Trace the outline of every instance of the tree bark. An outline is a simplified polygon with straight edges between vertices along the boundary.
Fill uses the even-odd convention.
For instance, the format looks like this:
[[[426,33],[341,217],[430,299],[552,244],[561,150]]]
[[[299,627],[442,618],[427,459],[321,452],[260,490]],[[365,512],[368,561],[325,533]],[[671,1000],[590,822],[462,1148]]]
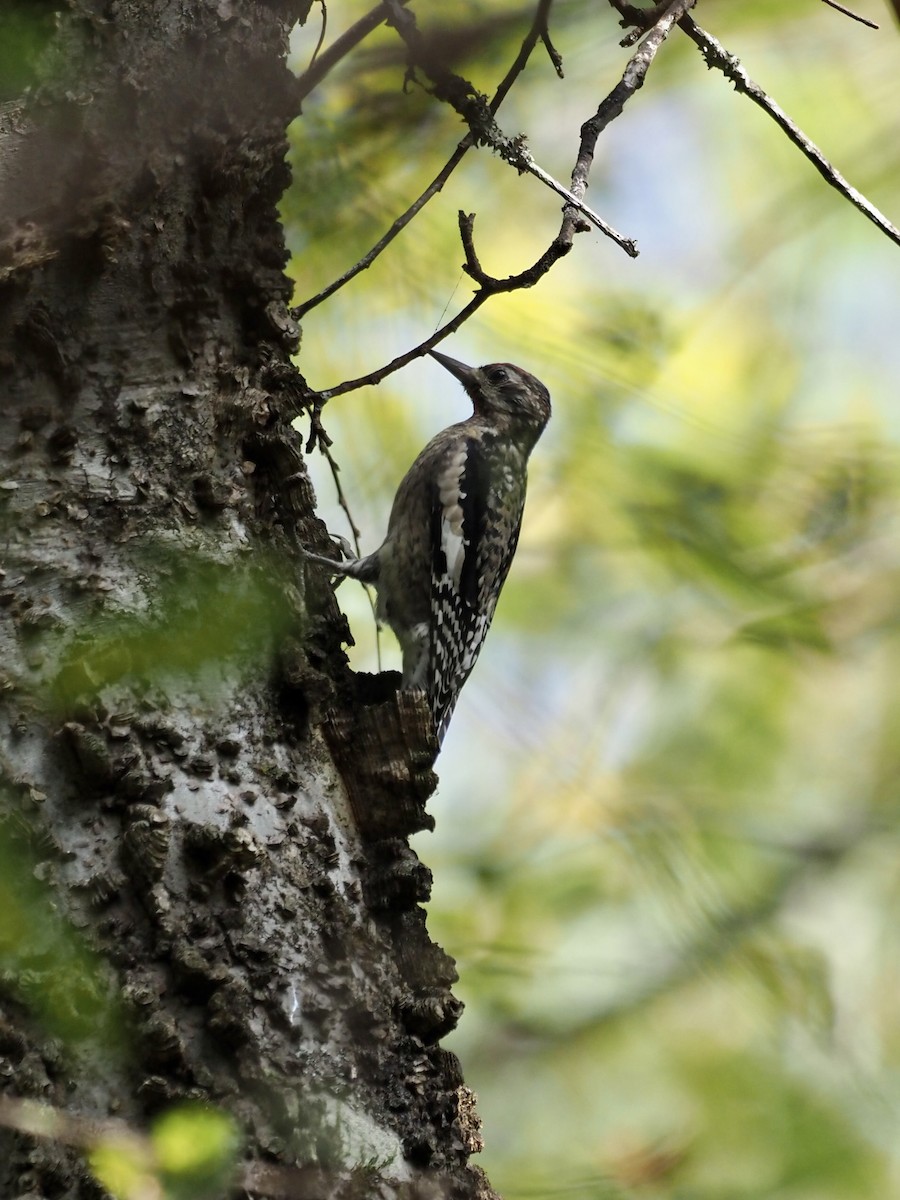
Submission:
[[[305,385],[289,359],[298,344],[276,205],[288,181],[285,130],[297,107],[284,52],[291,22],[305,17],[309,0],[87,0],[22,6],[42,19],[31,89],[0,108],[0,811],[0,1066],[4,1092],[95,1119],[114,1114],[138,1129],[170,1103],[187,1097],[218,1105],[238,1118],[249,1162],[302,1166],[289,1187],[250,1173],[262,1195],[493,1195],[467,1158],[479,1144],[477,1119],[454,1057],[436,1044],[457,1020],[453,962],[428,939],[421,907],[431,878],[407,846],[408,833],[426,826],[435,749],[424,705],[396,691],[396,676],[356,677],[345,666],[346,625],[324,580],[302,577],[296,546],[324,541],[295,431],[290,427]],[[0,1130],[0,1195],[84,1198],[103,1194],[76,1148]]]

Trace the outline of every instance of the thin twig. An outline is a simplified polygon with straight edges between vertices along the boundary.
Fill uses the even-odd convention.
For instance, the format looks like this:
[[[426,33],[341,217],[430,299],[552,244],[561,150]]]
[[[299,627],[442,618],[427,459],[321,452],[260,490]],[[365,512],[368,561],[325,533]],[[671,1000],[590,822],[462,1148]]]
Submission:
[[[629,60],[621,80],[600,105],[595,115],[582,126],[581,141],[570,188],[574,203],[566,203],[559,232],[543,255],[527,270],[501,280],[487,275],[481,267],[474,250],[472,235],[474,216],[460,215],[460,230],[466,257],[466,271],[479,285],[479,290],[457,315],[418,345],[367,375],[340,383],[334,387],[309,395],[308,402],[320,408],[331,398],[365,386],[373,386],[434,347],[459,328],[494,294],[531,287],[561,258],[571,251],[575,234],[590,228],[581,212],[581,198],[586,190],[597,139],[604,128],[621,113],[627,100],[639,90],[658,50],[676,22],[693,6],[696,0],[673,0]]]
[[[354,519],[340,479],[340,466],[330,449],[334,441],[326,432],[321,420],[321,403],[315,403],[309,407],[310,425],[310,433],[305,449],[308,454],[316,447],[329,465],[338,503],[347,520],[357,558],[362,558],[361,533]],[[375,626],[375,639],[377,666],[380,673],[381,667],[381,639],[375,599],[371,586],[363,581],[359,581],[366,594]]]
[[[553,44],[550,37],[548,28],[545,25],[541,32],[541,40],[545,48],[557,74],[560,79],[564,79],[563,61],[561,56]]]
[[[495,115],[519,74],[523,71],[538,40],[544,41],[545,46],[549,46],[548,22],[553,0],[539,0],[532,25],[524,39],[517,55],[503,79],[497,88],[494,96],[489,105],[491,113]],[[550,56],[561,78],[561,69],[557,65],[554,51]]]
[[[565,238],[561,232],[548,249],[531,267],[515,275],[503,278],[493,277],[484,271],[474,247],[474,228],[475,214],[458,213],[459,229],[465,255],[464,271],[479,285],[480,294],[493,295],[532,287],[543,277],[554,263],[571,249],[572,237]],[[587,231],[587,224],[578,225],[574,232]]]
[[[834,0],[823,0],[824,3],[846,16],[872,29],[879,29],[878,24],[871,20],[855,12]]]
[[[338,62],[348,54],[363,40],[387,19],[388,3],[380,2],[335,40],[333,44],[318,57],[314,56],[308,69],[298,78],[295,95],[300,102],[306,98]],[[407,4],[410,0],[397,0],[402,4]]]
[[[453,318],[420,343],[377,370],[357,379],[350,380],[316,394],[316,402],[320,407],[331,398],[362,387],[378,385],[382,380],[417,358],[421,357],[458,329],[493,295],[532,287],[548,272],[552,265],[571,250],[575,232],[583,232],[591,228],[581,216],[564,219],[564,230],[567,221],[571,222],[571,232],[560,232],[548,248],[532,266],[515,275],[504,278],[495,278],[484,272],[474,252],[472,241],[474,215],[460,212],[459,222],[466,258],[464,269],[479,285],[479,289],[465,307]],[[567,206],[567,213],[573,211]]]
[[[576,196],[582,196],[586,190],[596,144],[600,134],[623,110],[626,103],[642,86],[655,56],[676,22],[684,16],[697,0],[673,0],[652,26],[627,64],[620,81],[600,104],[594,116],[583,124],[578,155],[572,175],[571,189]]]
[[[299,320],[307,313],[322,303],[364,270],[368,269],[383,251],[412,220],[417,214],[435,195],[439,193],[474,141],[471,135],[467,135],[458,145],[448,161],[441,169],[422,194],[393,223],[388,230],[363,257],[344,273],[311,298],[291,310],[294,319]]]
[[[467,152],[476,142],[470,131],[459,143],[451,156],[429,185],[368,252],[351,268],[321,291],[294,309],[292,314],[298,320],[329,297],[364,270],[368,269],[382,252],[442,188]],[[542,38],[546,30],[552,0],[540,0],[531,28],[523,41],[516,58],[505,75],[488,106],[492,114],[496,113],[516,79],[523,70],[538,40]]]
[[[327,30],[327,21],[328,13],[326,0],[320,0],[322,15],[321,27],[319,36],[308,66],[307,71],[310,70],[316,61],[323,44]]]
[[[824,179],[861,212],[894,243],[900,245],[900,231],[864,196],[851,185],[827,159],[822,152],[748,74],[738,59],[732,55],[712,36],[699,27],[687,14],[679,23],[679,27],[699,46],[708,67],[720,70],[734,85],[737,91],[746,95],[769,115],[814,166]]]
[[[357,557],[362,557],[360,539],[361,533],[353,518],[349,505],[340,480],[340,467],[329,448],[320,445],[320,451],[325,458],[329,466],[334,484],[338,502],[345,515],[350,529],[355,551]]]
[[[305,448],[307,455],[316,447],[329,464],[336,491],[338,502],[345,514],[351,533],[357,557],[361,557],[360,532],[353,518],[339,478],[340,467],[331,452],[333,440],[327,433],[321,419],[322,403],[315,402],[307,408],[310,419],[310,432]]]
[[[644,8],[619,0],[611,0],[613,6],[622,18],[622,25],[632,25],[636,27],[621,41],[622,46],[634,44],[651,25],[655,24],[667,6],[667,0],[660,0],[650,8]],[[879,29],[877,23],[859,14],[835,0],[823,0],[821,1],[846,16],[873,29]]]
[[[537,164],[526,148],[524,136],[507,137],[495,121],[495,112],[469,81],[449,71],[430,53],[412,12],[399,6],[399,0],[385,0],[390,9],[388,23],[396,30],[408,49],[410,68],[421,67],[432,82],[434,96],[452,106],[467,123],[476,145],[489,145],[501,158],[521,173],[529,173],[566,200],[569,205],[578,208],[591,223],[633,257],[638,256],[634,241],[621,235],[584,203],[582,197],[568,190]]]
[[[523,150],[523,164],[521,169],[528,171],[573,206],[592,224],[624,250],[630,257],[635,258],[639,255],[635,240],[622,235],[588,206],[571,191],[562,185],[535,163],[528,152]]]
[[[379,369],[359,378],[343,382],[332,388],[316,393],[317,402],[321,405],[334,397],[364,386],[377,385],[385,378],[427,352],[459,328],[479,309],[492,293],[479,291],[457,315],[414,348],[395,358]]]

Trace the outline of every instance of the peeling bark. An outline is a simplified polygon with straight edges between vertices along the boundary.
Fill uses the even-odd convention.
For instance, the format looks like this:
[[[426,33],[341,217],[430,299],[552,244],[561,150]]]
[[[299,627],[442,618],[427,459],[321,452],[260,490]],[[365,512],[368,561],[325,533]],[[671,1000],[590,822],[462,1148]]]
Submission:
[[[478,1123],[456,1059],[436,1044],[458,1019],[453,961],[429,941],[422,908],[431,877],[407,845],[408,834],[429,824],[424,805],[436,782],[427,713],[388,676],[353,677],[341,649],[349,631],[322,579],[304,580],[295,548],[323,537],[292,421],[304,383],[289,360],[298,343],[276,206],[287,181],[285,129],[297,106],[284,58],[288,28],[309,5],[294,2],[91,0],[72,6],[42,5],[46,37],[32,90],[0,110],[0,849],[7,859],[4,904],[16,905],[31,927],[0,945],[0,1065],[3,1090],[93,1118],[116,1114],[138,1128],[176,1099],[212,1101],[238,1118],[248,1158],[308,1169],[294,1195],[492,1196],[468,1155],[479,1147]],[[74,1149],[0,1129],[0,1195],[87,1198],[103,1194]]]

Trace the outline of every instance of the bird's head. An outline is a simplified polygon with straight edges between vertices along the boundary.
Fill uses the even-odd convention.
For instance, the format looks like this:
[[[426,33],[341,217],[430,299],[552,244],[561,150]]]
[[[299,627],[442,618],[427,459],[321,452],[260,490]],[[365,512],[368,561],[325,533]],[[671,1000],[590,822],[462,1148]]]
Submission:
[[[503,423],[529,427],[536,442],[552,414],[548,389],[535,377],[517,366],[507,363],[494,363],[479,367],[473,367],[433,350],[429,354],[462,383],[473,404],[476,416],[496,419]]]

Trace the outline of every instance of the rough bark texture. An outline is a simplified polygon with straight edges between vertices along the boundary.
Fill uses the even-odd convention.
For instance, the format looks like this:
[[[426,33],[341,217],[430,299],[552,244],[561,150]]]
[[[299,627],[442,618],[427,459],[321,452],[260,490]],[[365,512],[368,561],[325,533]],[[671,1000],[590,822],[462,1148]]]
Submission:
[[[467,1155],[478,1146],[477,1120],[454,1058],[435,1043],[457,1020],[453,962],[428,940],[421,908],[431,878],[406,845],[409,832],[425,826],[434,752],[423,708],[395,692],[396,678],[354,678],[343,659],[344,621],[320,579],[305,594],[295,546],[322,537],[292,420],[303,383],[288,360],[297,343],[276,204],[287,182],[285,129],[296,108],[283,55],[290,22],[304,16],[304,0],[84,0],[43,6],[46,41],[32,90],[0,109],[0,844],[6,870],[2,905],[22,908],[30,929],[0,938],[0,1076],[5,1091],[93,1117],[114,1113],[141,1129],[151,1114],[182,1096],[214,1101],[239,1118],[248,1158],[315,1168],[294,1195],[492,1195]],[[101,1194],[75,1149],[0,1130],[0,1196],[92,1197]]]

